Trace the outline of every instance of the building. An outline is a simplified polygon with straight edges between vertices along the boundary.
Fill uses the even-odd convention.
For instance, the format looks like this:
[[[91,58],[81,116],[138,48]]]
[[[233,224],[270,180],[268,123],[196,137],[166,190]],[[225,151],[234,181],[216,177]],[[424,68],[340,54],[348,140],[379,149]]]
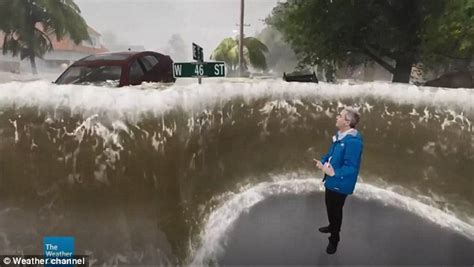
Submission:
[[[90,41],[83,41],[79,44],[76,45],[71,39],[66,36],[62,39],[58,41],[55,35],[49,35],[53,47],[52,51],[46,53],[42,59],[37,58],[36,62],[38,69],[50,72],[55,72],[62,71],[64,67],[79,59],[92,54],[107,52],[108,50],[102,43],[101,38],[101,34],[96,31],[92,27],[88,26],[88,32],[90,37]],[[23,72],[31,72],[31,68],[30,61],[27,59],[21,60],[19,56],[14,57],[9,53],[5,55],[0,55],[0,71],[5,71],[18,73]],[[3,47],[4,34],[0,31],[0,48]],[[37,24],[37,28],[41,29],[41,24]]]

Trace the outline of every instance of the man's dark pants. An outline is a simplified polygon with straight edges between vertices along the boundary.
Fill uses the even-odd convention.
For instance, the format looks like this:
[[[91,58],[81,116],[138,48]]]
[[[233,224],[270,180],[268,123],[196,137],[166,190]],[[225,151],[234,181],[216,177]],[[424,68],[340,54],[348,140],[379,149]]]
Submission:
[[[332,243],[338,243],[340,239],[339,234],[341,227],[343,215],[343,208],[345,200],[347,195],[335,192],[330,190],[326,188],[325,195],[325,200],[327,211],[328,218],[330,225],[329,224],[331,234],[328,240]]]

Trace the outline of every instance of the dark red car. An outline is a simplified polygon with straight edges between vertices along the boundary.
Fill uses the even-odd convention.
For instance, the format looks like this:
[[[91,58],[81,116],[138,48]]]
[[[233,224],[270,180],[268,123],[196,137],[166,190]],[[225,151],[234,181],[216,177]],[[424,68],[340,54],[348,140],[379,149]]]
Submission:
[[[65,70],[55,82],[57,84],[90,84],[117,87],[129,85],[137,85],[143,82],[160,82],[169,83],[175,81],[172,70],[173,61],[169,56],[150,51],[134,52],[129,51],[127,52],[118,52],[97,54],[88,56],[75,62]]]

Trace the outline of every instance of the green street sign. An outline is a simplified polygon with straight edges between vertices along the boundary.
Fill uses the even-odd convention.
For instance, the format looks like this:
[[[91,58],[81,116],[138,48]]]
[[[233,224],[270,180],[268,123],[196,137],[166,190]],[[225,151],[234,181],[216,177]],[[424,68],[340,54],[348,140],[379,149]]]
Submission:
[[[202,62],[204,57],[203,54],[203,48],[198,45],[194,43],[192,43],[193,59]]]
[[[205,62],[201,63],[193,62],[181,62],[179,63],[173,63],[173,75],[175,78],[194,77],[225,77],[225,62]]]

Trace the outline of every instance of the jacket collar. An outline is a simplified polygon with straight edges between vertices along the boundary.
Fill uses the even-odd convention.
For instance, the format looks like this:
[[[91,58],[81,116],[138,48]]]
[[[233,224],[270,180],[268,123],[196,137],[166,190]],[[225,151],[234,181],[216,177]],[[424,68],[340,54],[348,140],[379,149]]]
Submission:
[[[341,140],[347,136],[353,136],[353,137],[357,136],[358,132],[356,129],[352,128],[342,133],[339,130],[333,137],[333,142],[341,141]]]

